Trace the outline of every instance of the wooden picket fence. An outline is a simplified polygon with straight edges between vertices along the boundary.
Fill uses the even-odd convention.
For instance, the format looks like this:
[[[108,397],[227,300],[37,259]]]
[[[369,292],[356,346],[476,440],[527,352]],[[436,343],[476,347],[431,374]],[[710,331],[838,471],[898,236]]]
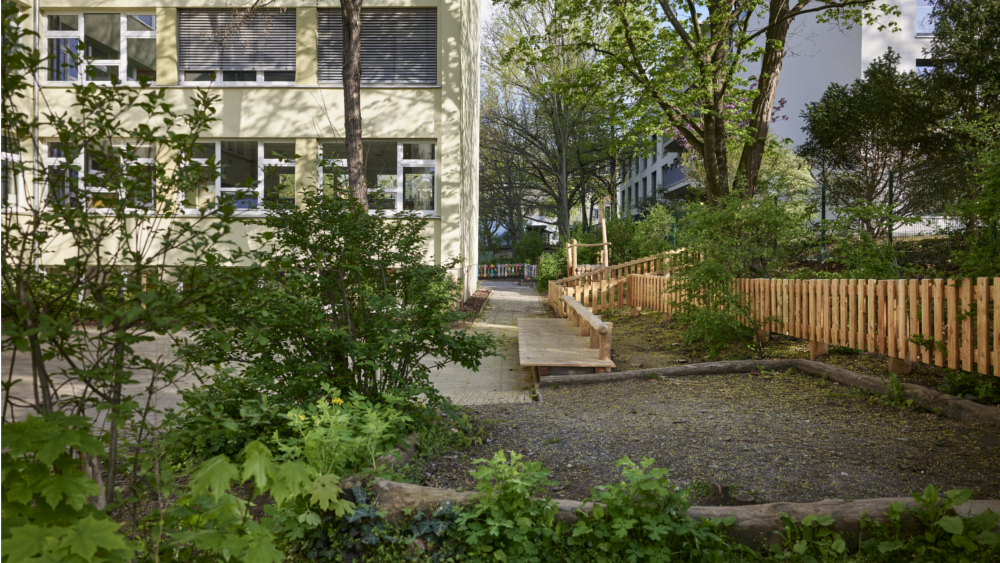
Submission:
[[[829,345],[842,346],[896,358],[1000,377],[1000,287],[1000,277],[951,280],[826,280],[740,279],[736,281],[738,288],[749,297],[753,316],[766,332],[792,336]],[[629,290],[623,306],[673,313],[682,296],[670,290],[670,277],[663,275],[630,275],[624,284]],[[941,343],[941,347],[921,347],[909,340],[916,335]]]
[[[631,275],[669,275],[674,269],[695,259],[694,254],[684,249],[680,249],[623,263],[598,270],[549,282],[549,303],[558,316],[566,318],[566,307],[560,298],[566,294],[590,309],[595,313],[610,309],[616,309],[628,306],[630,292],[627,280]]]

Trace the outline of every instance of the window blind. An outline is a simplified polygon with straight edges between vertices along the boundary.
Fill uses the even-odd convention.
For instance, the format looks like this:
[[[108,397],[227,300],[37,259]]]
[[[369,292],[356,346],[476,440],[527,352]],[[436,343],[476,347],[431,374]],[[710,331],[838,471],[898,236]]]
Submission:
[[[360,16],[361,24],[361,84],[437,84],[437,14],[434,8],[407,9],[403,8],[387,9],[363,9]],[[342,83],[343,57],[343,20],[341,9],[319,9],[318,14],[318,77],[321,82]]]
[[[295,71],[296,51],[296,36],[295,13],[293,9],[283,11],[275,9],[260,10],[253,18],[245,22],[226,37],[227,29],[236,23],[234,9],[178,9],[178,65],[181,70],[244,70]]]

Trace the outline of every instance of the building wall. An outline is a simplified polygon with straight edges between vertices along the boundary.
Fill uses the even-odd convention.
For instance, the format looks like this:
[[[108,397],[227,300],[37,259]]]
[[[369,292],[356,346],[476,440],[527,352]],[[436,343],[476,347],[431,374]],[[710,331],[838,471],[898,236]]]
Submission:
[[[477,270],[478,228],[479,4],[477,0],[366,0],[364,7],[437,7],[438,84],[423,86],[362,86],[361,98],[364,140],[434,142],[437,153],[438,216],[428,218],[427,257],[435,265],[460,260],[451,273],[465,279],[464,296],[474,291]],[[343,89],[317,83],[317,2],[304,0],[284,0],[283,5],[296,13],[296,82],[294,86],[213,86],[212,92],[220,98],[215,106],[217,119],[202,139],[223,140],[294,141],[300,158],[295,161],[297,190],[316,186],[318,142],[343,138]],[[166,89],[167,101],[181,112],[191,108],[195,88],[179,84],[177,64],[177,8],[232,8],[232,3],[225,0],[148,0],[141,2],[102,0],[41,0],[41,16],[53,11],[155,13],[157,17],[156,50],[156,87]],[[41,96],[45,105],[74,115],[73,94],[67,87],[42,85]],[[123,117],[126,128],[145,121],[146,116],[137,110]],[[56,134],[52,128],[44,125],[39,132],[43,140]],[[236,233],[234,241],[247,248],[247,233]],[[73,250],[69,247],[48,258],[56,260]],[[339,2],[324,1],[321,8],[339,8]]]
[[[924,58],[923,50],[930,48],[930,37],[917,37],[917,14],[918,0],[900,0],[893,3],[901,9],[901,16],[888,18],[883,15],[882,21],[895,21],[899,28],[898,32],[879,31],[876,26],[857,26],[851,29],[842,28],[834,24],[816,22],[815,15],[808,15],[793,24],[789,35],[787,51],[777,91],[776,99],[785,98],[788,102],[781,113],[789,118],[772,124],[771,129],[777,136],[791,139],[795,146],[804,143],[806,136],[802,129],[804,125],[801,115],[807,103],[818,101],[826,89],[833,83],[846,85],[862,77],[865,69],[877,58],[883,55],[890,46],[900,54],[900,71],[916,71],[917,59]]]

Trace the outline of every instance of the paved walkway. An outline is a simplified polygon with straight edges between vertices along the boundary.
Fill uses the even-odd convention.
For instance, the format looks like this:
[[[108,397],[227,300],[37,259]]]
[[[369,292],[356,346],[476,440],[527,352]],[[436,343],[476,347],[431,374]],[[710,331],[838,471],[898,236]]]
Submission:
[[[500,355],[486,358],[477,372],[452,364],[431,373],[431,381],[440,393],[459,405],[470,405],[531,402],[531,398],[528,390],[532,385],[531,371],[519,365],[517,333],[517,318],[547,317],[547,311],[540,297],[531,285],[520,286],[517,282],[487,281],[480,281],[480,287],[491,289],[492,293],[481,318],[474,325],[472,330],[489,332],[501,340]]]
[[[546,310],[532,286],[518,286],[516,282],[487,282],[480,285],[493,290],[483,316],[471,329],[494,333],[502,342],[500,352],[504,357],[496,356],[485,358],[478,373],[452,364],[432,373],[431,380],[441,393],[460,405],[531,402],[531,397],[526,388],[532,385],[530,372],[519,367],[517,339],[517,317],[546,316]],[[22,381],[13,384],[10,391],[12,396],[27,402],[33,402],[31,365],[27,354],[20,353],[15,356],[7,350],[0,358],[3,381]],[[151,398],[156,409],[176,408],[181,399],[179,390],[193,386],[197,382],[193,376],[179,379],[174,385],[161,388]],[[137,353],[153,358],[173,359],[170,340],[158,336],[154,341],[135,344]],[[135,371],[136,383],[125,386],[124,392],[141,395],[146,389],[152,374],[146,370]],[[64,385],[60,390],[61,395],[75,395],[83,392],[83,385],[67,383],[56,377]],[[28,409],[9,409],[4,414],[4,420],[23,419]],[[52,360],[49,367],[53,371],[67,367],[65,362]],[[157,412],[150,418],[155,425],[162,419],[162,413]],[[103,417],[99,417],[98,424],[103,424]]]

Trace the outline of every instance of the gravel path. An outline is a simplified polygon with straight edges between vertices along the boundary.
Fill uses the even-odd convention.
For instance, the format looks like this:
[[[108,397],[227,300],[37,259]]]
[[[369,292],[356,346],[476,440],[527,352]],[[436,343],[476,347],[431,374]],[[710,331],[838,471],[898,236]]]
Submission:
[[[730,486],[731,494],[748,493],[758,502],[789,501],[805,502],[831,498],[861,498],[905,496],[932,483],[941,488],[970,488],[978,498],[1000,498],[1000,436],[997,428],[953,421],[924,412],[872,403],[864,393],[794,371],[786,373],[738,374],[567,387],[544,390],[542,403],[467,408],[470,419],[483,427],[484,445],[445,454],[426,463],[424,484],[450,488],[471,487],[472,459],[490,457],[498,448],[525,454],[526,460],[542,461],[560,484],[548,492],[556,498],[583,499],[593,487],[618,479],[615,461],[626,455],[636,461],[645,456],[670,469],[673,482],[683,485],[716,483]],[[715,504],[719,501],[702,497],[696,504]]]

